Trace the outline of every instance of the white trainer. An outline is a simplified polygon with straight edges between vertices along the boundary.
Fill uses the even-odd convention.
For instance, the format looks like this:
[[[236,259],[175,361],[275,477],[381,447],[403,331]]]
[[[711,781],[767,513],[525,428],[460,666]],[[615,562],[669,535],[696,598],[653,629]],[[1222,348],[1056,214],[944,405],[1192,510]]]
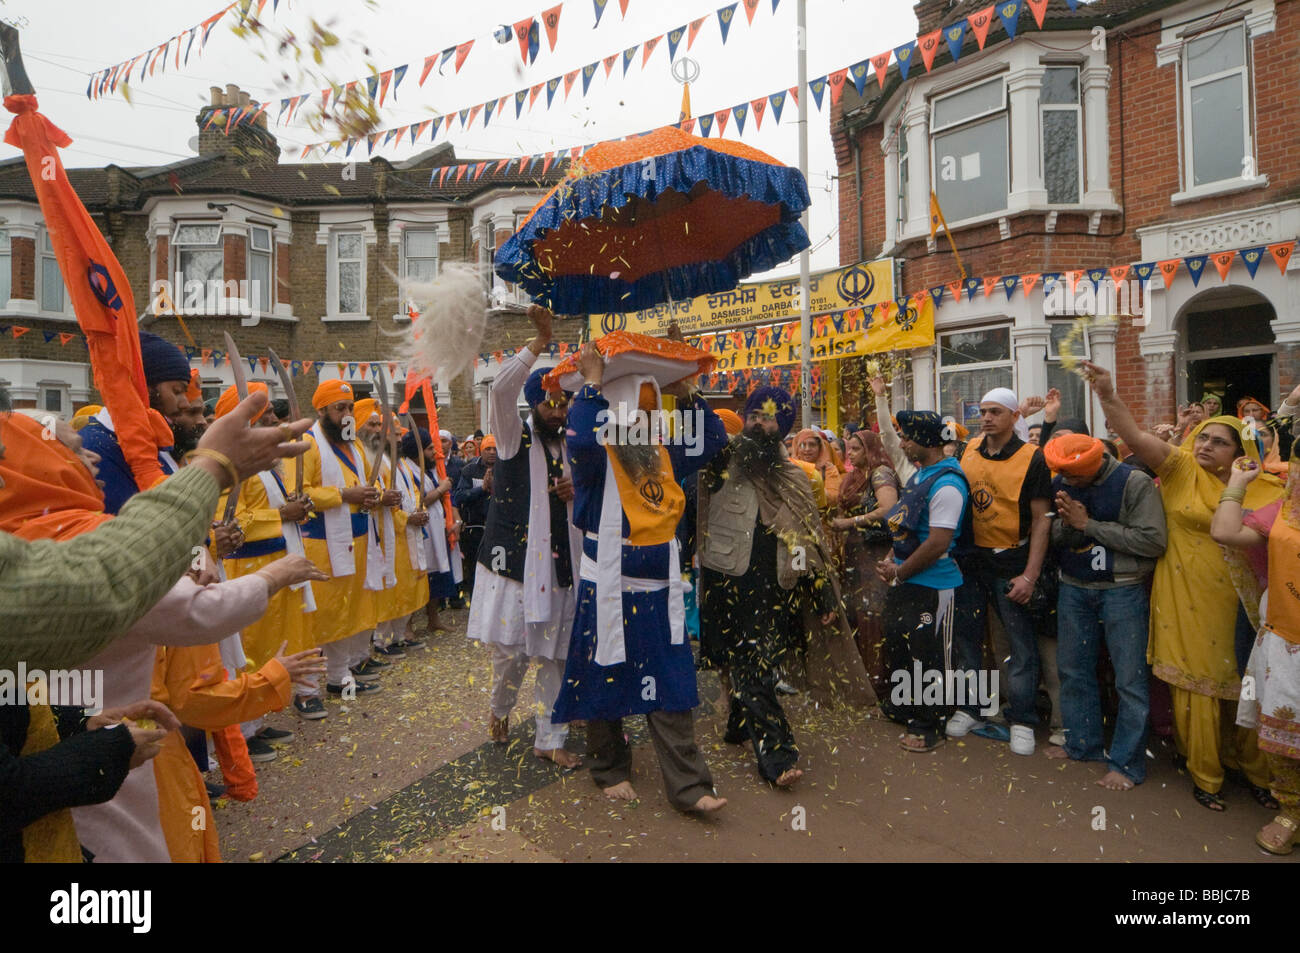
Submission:
[[[1010,748],[1013,753],[1024,756],[1031,756],[1035,750],[1035,739],[1033,729],[1028,726],[1020,725],[1013,725],[1010,729]]]
[[[976,719],[967,712],[959,710],[948,719],[945,729],[946,736],[952,738],[960,738],[983,725],[982,721]]]

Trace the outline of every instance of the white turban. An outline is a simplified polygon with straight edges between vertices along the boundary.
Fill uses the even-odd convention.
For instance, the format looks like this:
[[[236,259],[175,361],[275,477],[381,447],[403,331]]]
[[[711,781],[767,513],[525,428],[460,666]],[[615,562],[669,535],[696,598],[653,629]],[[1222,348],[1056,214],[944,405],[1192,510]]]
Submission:
[[[451,432],[447,430],[440,430],[439,435],[441,439],[452,440],[453,436]]]
[[[1019,413],[1019,401],[1016,395],[1011,389],[999,387],[991,390],[983,396],[980,403],[995,403],[1005,407],[1016,415],[1013,427],[1014,433],[1022,440],[1027,442],[1029,437],[1028,424]]]

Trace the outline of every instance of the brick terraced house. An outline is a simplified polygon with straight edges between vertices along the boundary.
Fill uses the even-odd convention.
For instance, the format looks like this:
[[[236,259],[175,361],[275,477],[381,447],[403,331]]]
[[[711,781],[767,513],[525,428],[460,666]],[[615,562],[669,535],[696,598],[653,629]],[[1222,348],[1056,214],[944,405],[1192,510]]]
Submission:
[[[1081,380],[1062,366],[1061,347],[1116,370],[1121,395],[1147,425],[1173,420],[1177,404],[1215,390],[1232,409],[1238,396],[1252,394],[1273,406],[1300,378],[1300,267],[1265,252],[1252,277],[1244,258],[1234,255],[1222,279],[1210,258],[1194,283],[1187,258],[1290,242],[1300,234],[1300,3],[1278,0],[1097,0],[1070,10],[1062,0],[1050,0],[1042,30],[1022,3],[1014,39],[995,15],[982,51],[968,29],[957,63],[942,42],[929,72],[915,55],[907,81],[892,63],[882,89],[872,73],[862,96],[847,82],[830,121],[840,180],[842,263],[887,256],[898,261],[898,286],[905,295],[954,282],[960,273],[943,231],[931,239],[930,193],[935,192],[967,273],[980,281],[973,297],[945,290],[936,314],[936,347],[913,353],[906,401],[959,417],[991,386],[1012,386],[1023,396],[1058,386],[1066,396],[1065,413],[1085,416],[1096,433],[1104,423]],[[1157,270],[1117,323],[1093,322],[1086,332],[1048,300],[1041,279],[1028,294],[1021,283],[1009,296],[999,282],[986,294],[983,279],[1172,261],[1179,265],[1168,284]],[[914,5],[920,37],[978,14],[988,0],[922,0]]]
[[[343,376],[368,394],[373,378],[368,362],[397,360],[408,319],[394,276],[433,278],[444,261],[479,262],[491,305],[483,352],[519,347],[533,335],[523,313],[527,300],[489,274],[490,254],[567,169],[567,159],[519,173],[519,162],[497,172],[495,159],[477,176],[474,162],[457,159],[449,143],[399,163],[376,157],[343,163],[281,164],[279,146],[262,119],[225,133],[216,125],[205,128],[213,108],[249,103],[248,94],[230,86],[212,89],[211,104],[198,113],[198,156],[152,168],[69,169],[71,182],[118,256],[132,287],[141,326],[191,350],[193,367],[199,367],[205,399],[234,383],[230,366],[205,354],[226,352],[222,331],[230,331],[244,357],[265,357],[269,346],[283,359],[319,362],[294,382],[305,407],[319,379]],[[0,377],[18,406],[37,407],[68,418],[75,406],[97,399],[85,350],[21,156],[0,164]],[[462,435],[485,419],[483,383],[476,390],[472,368],[454,380],[436,382],[441,423]],[[275,397],[284,396],[273,367],[256,362],[248,379],[265,381]],[[152,293],[157,280],[167,280],[179,321]],[[431,174],[445,166],[452,170],[431,185]]]

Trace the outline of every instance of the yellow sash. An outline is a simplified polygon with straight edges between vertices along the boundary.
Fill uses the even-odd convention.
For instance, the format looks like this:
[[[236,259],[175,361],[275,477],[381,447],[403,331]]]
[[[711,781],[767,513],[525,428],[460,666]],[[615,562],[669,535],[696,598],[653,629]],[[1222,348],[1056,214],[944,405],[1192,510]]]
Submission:
[[[71,813],[68,809],[62,809],[45,815],[23,828],[22,835],[25,863],[81,863],[83,858]],[[52,747],[60,742],[52,711],[48,705],[30,705],[29,710],[29,726],[21,756],[29,756]]]
[[[631,531],[628,542],[635,546],[657,545],[669,542],[675,535],[676,529],[685,507],[685,496],[681,487],[672,477],[672,468],[666,448],[659,447],[662,478],[649,478],[638,484],[624,469],[611,448],[607,447],[608,456],[617,481],[621,503]]]
[[[1002,460],[988,460],[977,451],[984,438],[980,436],[968,444],[961,460],[961,466],[969,481],[975,545],[982,548],[999,549],[1011,548],[1020,544],[1020,498],[1021,490],[1036,448],[1026,442],[1009,458]]]
[[[1300,644],[1300,530],[1291,525],[1287,517],[1291,504],[1287,502],[1283,504],[1269,532],[1268,551],[1269,594],[1266,625],[1270,630],[1288,642]]]

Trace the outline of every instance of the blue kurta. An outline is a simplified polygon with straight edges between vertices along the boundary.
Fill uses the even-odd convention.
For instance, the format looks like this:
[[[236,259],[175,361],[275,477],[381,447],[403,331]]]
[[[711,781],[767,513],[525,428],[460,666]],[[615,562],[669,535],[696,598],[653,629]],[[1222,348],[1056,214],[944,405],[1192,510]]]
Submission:
[[[576,613],[563,682],[551,719],[558,723],[576,720],[609,720],[658,710],[685,711],[698,706],[694,660],[689,639],[678,645],[671,644],[668,588],[649,592],[622,593],[626,662],[606,667],[595,662],[597,612],[595,583],[585,579],[579,583]],[[577,393],[570,407],[566,437],[574,475],[574,524],[584,532],[584,555],[595,561],[607,466],[607,450],[597,441],[599,411],[608,409],[608,402],[596,387],[586,385]],[[674,479],[683,479],[704,467],[728,442],[724,426],[702,398],[688,410],[703,410],[705,426],[701,452],[692,456],[681,443],[666,445]],[[622,517],[622,572],[625,577],[668,581],[671,543],[635,547],[626,540],[631,532],[625,511]]]
[[[99,455],[98,478],[102,482],[105,501],[104,512],[116,515],[127,500],[140,491],[117,440],[116,434],[99,421],[93,419],[79,431],[84,448]],[[158,459],[164,473],[173,472],[161,453]]]

